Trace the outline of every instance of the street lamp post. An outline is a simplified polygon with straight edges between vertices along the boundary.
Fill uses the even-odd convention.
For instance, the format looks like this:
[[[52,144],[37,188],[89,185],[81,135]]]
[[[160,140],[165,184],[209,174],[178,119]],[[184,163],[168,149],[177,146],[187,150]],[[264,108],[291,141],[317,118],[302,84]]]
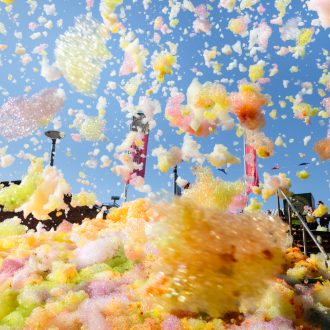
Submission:
[[[46,130],[45,135],[52,140],[51,156],[50,161],[50,166],[54,166],[54,161],[55,157],[56,147],[57,140],[64,138],[65,134],[62,132],[56,131],[52,130],[54,131],[47,131]]]

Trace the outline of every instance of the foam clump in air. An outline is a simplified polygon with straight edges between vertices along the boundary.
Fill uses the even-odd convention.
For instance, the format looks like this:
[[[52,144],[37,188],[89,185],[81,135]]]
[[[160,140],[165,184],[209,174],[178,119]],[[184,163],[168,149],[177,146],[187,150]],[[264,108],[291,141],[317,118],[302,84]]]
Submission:
[[[317,153],[321,160],[329,160],[330,158],[330,138],[325,138],[325,139],[317,141],[314,146],[314,149],[316,153]]]
[[[264,70],[265,62],[261,61],[259,61],[259,62],[255,64],[250,66],[249,69],[249,76],[250,80],[254,83],[260,80],[264,77]]]
[[[98,116],[85,116],[80,126],[79,127],[79,132],[81,137],[88,141],[98,141],[106,139],[103,133],[105,129],[106,121],[102,118]]]
[[[217,167],[222,167],[229,164],[238,164],[240,163],[240,159],[232,155],[228,150],[228,148],[221,144],[215,144],[214,149],[211,153],[207,155],[207,158],[211,165]]]
[[[216,208],[222,211],[226,211],[231,203],[234,197],[243,193],[244,191],[244,183],[240,181],[234,182],[227,182],[214,177],[210,169],[204,168],[196,168],[196,184],[192,185],[191,189],[186,190],[183,197],[194,201],[198,204],[200,204],[205,207]]]
[[[119,74],[122,75],[127,75],[133,73],[139,74],[144,72],[145,62],[146,64],[146,58],[149,53],[139,42],[138,38],[131,40],[135,35],[128,34],[125,38],[123,36],[120,41],[120,47],[124,50],[125,54],[124,57],[124,61],[120,69]]]
[[[250,84],[241,84],[239,87],[239,92],[231,94],[232,107],[233,107],[232,111],[237,117],[241,125],[245,128],[250,130],[254,130],[263,128],[265,124],[265,120],[264,116],[261,111],[262,107],[266,105],[268,101],[267,97],[260,93],[260,92],[254,85]]]
[[[315,151],[318,155],[321,160],[325,161],[330,159],[330,124],[329,124],[327,136],[325,139],[319,140],[319,141],[315,143],[314,148]]]
[[[293,105],[293,110],[295,117],[299,119],[304,120],[306,124],[310,124],[310,119],[318,114],[318,109],[316,108],[312,108],[309,104],[305,103],[297,103]]]
[[[169,75],[172,74],[173,68],[173,67],[176,63],[176,59],[175,55],[165,52],[161,52],[163,53],[155,53],[153,57],[152,64],[153,69],[156,75],[157,80],[162,83],[164,82],[165,76],[165,75]]]
[[[293,0],[275,0],[275,7],[278,11],[279,13],[279,17],[283,18],[286,13],[287,8],[291,2]]]
[[[264,184],[263,182],[261,192],[263,200],[268,200],[269,198],[270,197],[275,195],[279,188],[280,189],[285,193],[288,193],[289,189],[291,186],[291,182],[289,178],[288,179],[285,173],[280,173],[277,175],[272,176],[268,173],[266,171],[263,175],[264,179]]]
[[[267,158],[273,155],[274,149],[274,145],[272,140],[266,136],[263,132],[259,131],[251,131],[247,130],[246,137],[247,144],[253,146],[259,158]]]
[[[99,9],[104,23],[109,30],[113,33],[117,33],[123,28],[122,24],[118,21],[118,18],[115,12],[116,8],[123,3],[123,0],[101,0],[100,3]]]
[[[330,138],[325,138],[327,139],[319,140],[319,141],[315,143],[314,148],[315,151],[318,155],[321,160],[325,161],[330,159]]]
[[[228,28],[232,33],[238,35],[243,36],[246,34],[248,27],[249,20],[248,16],[239,16],[241,17],[234,18],[229,21]]]
[[[284,247],[283,243],[286,236],[286,226],[278,220],[261,214],[251,216],[243,214],[237,215],[231,215],[219,209],[214,205],[210,208],[202,202],[188,198],[184,198],[158,210],[160,216],[158,222],[153,227],[153,235],[157,249],[157,254],[150,268],[150,278],[147,282],[145,289],[146,295],[163,310],[178,315],[183,312],[188,313],[205,313],[213,317],[223,316],[228,312],[238,311],[241,304],[259,299],[266,290],[273,275],[280,271],[283,260]],[[227,195],[228,191],[222,190],[222,195]]]
[[[299,171],[296,173],[297,177],[301,180],[305,180],[309,178],[310,174],[305,170],[300,170],[302,171]]]
[[[221,84],[217,83],[206,82],[202,85],[197,79],[194,79],[188,88],[187,93],[187,105],[183,105],[184,95],[180,93],[173,93],[167,102],[166,111],[166,117],[172,126],[177,127],[182,131],[193,135],[206,137],[215,131],[218,126],[224,129],[231,129],[234,125],[233,119],[229,116],[230,103],[230,99],[225,88]]]
[[[255,45],[259,45],[258,46],[258,50],[265,51],[266,51],[268,47],[269,38],[271,37],[272,33],[272,28],[265,22],[261,22],[260,25],[250,31],[249,44],[249,49],[254,53],[256,49],[254,49]]]
[[[62,76],[62,74],[60,70],[54,65],[49,64],[48,58],[45,56],[43,56],[41,63],[40,61],[41,67],[41,76],[45,78],[47,82],[50,82],[55,81],[61,78]]]
[[[326,29],[330,27],[330,5],[329,1],[325,0],[311,0],[307,2],[308,8],[309,10],[316,11],[319,17],[322,27]]]
[[[220,2],[219,6],[224,8],[230,12],[232,12],[234,9],[236,5],[236,0],[220,0]]]
[[[0,1],[6,4],[9,5],[15,2],[15,0],[2,0]]]
[[[65,99],[65,92],[61,89],[45,89],[29,97],[25,96],[10,98],[0,109],[0,115],[1,119],[0,124],[0,135],[9,140],[16,140],[27,136],[33,133],[37,129],[47,125],[54,117],[57,112],[63,107]]]
[[[164,147],[160,146],[161,147],[155,148],[152,152],[152,156],[153,156],[157,157],[158,161],[157,168],[162,172],[167,172],[172,168],[177,165],[182,161],[182,155],[181,150],[177,147],[173,147],[167,151]]]
[[[81,110],[75,114],[75,118],[71,127],[77,129],[79,133],[78,136],[78,141],[82,140],[91,141],[100,141],[105,139],[104,130],[105,132],[106,121],[104,117],[106,112],[104,107],[98,105],[98,112],[99,112],[98,116],[90,116],[86,114]]]
[[[208,17],[209,15],[207,6],[204,4],[200,4],[202,5],[197,6],[194,11],[197,16],[197,19],[193,22],[193,26],[194,30],[196,33],[200,33],[202,32],[208,34],[210,34],[210,31],[212,27],[212,25],[208,19]]]
[[[79,92],[88,95],[94,95],[100,80],[100,75],[106,61],[111,58],[111,54],[107,48],[106,43],[109,37],[107,29],[100,23],[89,16],[80,16],[76,18],[74,26],[70,28],[56,40],[55,56],[56,60],[56,64],[66,80]]]

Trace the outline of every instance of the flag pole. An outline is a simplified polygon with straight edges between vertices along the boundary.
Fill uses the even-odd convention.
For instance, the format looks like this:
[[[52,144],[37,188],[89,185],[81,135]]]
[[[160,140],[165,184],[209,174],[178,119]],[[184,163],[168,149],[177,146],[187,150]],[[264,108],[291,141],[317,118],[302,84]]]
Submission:
[[[129,184],[127,183],[125,184],[124,197],[124,202],[127,202],[128,194],[128,190]]]
[[[246,205],[248,204],[248,200],[247,185],[246,168],[246,131],[244,128],[243,139],[243,152],[244,172],[244,176],[245,190],[244,195],[246,198]]]

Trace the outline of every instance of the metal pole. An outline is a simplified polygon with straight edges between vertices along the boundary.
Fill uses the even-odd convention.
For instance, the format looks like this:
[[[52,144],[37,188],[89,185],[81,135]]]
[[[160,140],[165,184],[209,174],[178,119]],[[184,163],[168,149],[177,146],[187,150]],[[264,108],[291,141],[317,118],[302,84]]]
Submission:
[[[243,157],[244,169],[244,179],[245,187],[245,191],[244,195],[247,196],[247,186],[246,169],[246,131],[244,131],[243,136],[243,155],[244,159]],[[247,202],[248,204],[248,201]]]
[[[303,244],[304,254],[307,255],[307,248],[306,235],[306,231],[304,227],[303,228]]]
[[[326,260],[328,260],[328,256],[324,249],[323,248],[319,243],[314,235],[311,231],[307,224],[295,207],[292,203],[291,201],[281,189],[278,190],[282,193],[282,194],[294,212],[295,212],[304,228],[310,236],[320,251],[326,258]]]
[[[288,210],[288,214],[289,228],[289,232],[292,237],[292,223],[291,210],[289,205],[289,203],[287,208]]]
[[[244,195],[246,198],[246,202],[245,206],[247,206],[249,202],[249,196],[247,188],[247,179],[246,162],[246,130],[244,130],[243,137],[243,154],[244,160],[243,158],[244,166],[244,178],[245,188]]]
[[[277,203],[278,213],[278,217],[280,214],[280,200],[278,190],[276,194],[277,196]]]
[[[50,166],[54,166],[55,151],[56,147],[56,141],[57,141],[56,139],[52,139],[52,146],[51,153]]]
[[[178,175],[177,168],[177,164],[174,168],[173,173],[174,171],[174,195],[178,195],[177,183]]]
[[[128,196],[128,190],[129,184],[127,183],[125,184],[124,197],[124,202],[127,202]]]

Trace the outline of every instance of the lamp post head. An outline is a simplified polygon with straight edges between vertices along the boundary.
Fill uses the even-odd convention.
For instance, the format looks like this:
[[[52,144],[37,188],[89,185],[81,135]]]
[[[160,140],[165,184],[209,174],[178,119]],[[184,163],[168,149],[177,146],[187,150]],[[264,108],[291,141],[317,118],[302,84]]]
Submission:
[[[45,134],[47,137],[53,140],[62,139],[66,136],[65,135],[63,132],[52,130],[48,131],[46,131]]]
[[[118,196],[111,196],[111,199],[113,202],[111,206],[112,207],[119,207],[119,204],[116,202],[120,200],[120,197]]]
[[[53,166],[54,164],[55,152],[56,144],[57,140],[63,139],[65,135],[63,132],[52,130],[45,132],[45,135],[52,140],[52,145],[50,161],[50,166]]]

